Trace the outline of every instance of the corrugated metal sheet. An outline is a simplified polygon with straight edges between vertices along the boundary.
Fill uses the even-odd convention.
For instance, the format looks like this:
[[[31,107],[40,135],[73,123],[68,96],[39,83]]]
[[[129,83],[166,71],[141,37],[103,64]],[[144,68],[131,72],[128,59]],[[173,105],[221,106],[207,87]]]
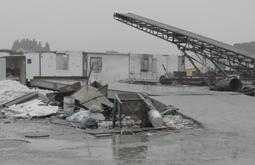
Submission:
[[[143,22],[165,29],[178,34],[187,36],[194,39],[210,44],[224,49],[235,53],[254,58],[254,56],[249,53],[234,47],[234,46],[218,41],[204,36],[187,31],[179,28],[162,23],[146,18],[132,13],[123,14],[117,13],[115,13],[115,17],[124,17],[137,20]]]
[[[101,104],[103,104],[109,107],[112,107],[113,105],[99,90],[91,86],[83,86],[82,88],[72,95],[73,98],[80,101],[80,105],[81,104],[86,107],[89,108],[93,105],[96,105],[101,106]]]

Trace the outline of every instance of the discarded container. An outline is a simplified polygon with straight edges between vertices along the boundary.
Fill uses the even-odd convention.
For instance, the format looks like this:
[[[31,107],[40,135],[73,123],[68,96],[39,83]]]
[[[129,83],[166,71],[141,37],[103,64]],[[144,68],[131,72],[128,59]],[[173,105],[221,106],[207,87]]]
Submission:
[[[148,116],[149,120],[153,127],[158,128],[156,127],[161,127],[163,123],[162,117],[160,113],[155,109],[151,109],[148,113]]]
[[[217,81],[215,85],[215,89],[219,91],[240,91],[242,88],[242,84],[241,80],[240,80],[236,78],[233,78],[229,79],[225,79]]]

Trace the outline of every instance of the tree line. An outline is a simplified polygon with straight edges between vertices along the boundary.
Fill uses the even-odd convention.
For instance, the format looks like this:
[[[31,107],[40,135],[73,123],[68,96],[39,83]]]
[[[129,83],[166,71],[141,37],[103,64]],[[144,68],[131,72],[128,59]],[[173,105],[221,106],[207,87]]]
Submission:
[[[13,44],[11,49],[15,51],[24,51],[28,52],[33,51],[50,51],[50,46],[48,42],[46,42],[44,46],[42,45],[41,41],[38,41],[34,39],[30,40],[32,39],[22,39],[20,40],[15,40]]]
[[[251,41],[253,42],[238,43],[234,44],[234,46],[240,49],[244,49],[243,50],[250,53],[254,55],[255,58],[255,41]]]

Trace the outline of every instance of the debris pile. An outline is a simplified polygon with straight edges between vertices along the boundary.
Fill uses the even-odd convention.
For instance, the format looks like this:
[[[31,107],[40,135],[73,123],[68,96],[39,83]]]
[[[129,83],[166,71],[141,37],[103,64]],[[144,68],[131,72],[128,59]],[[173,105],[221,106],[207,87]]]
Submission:
[[[59,88],[57,88],[53,91],[45,91],[30,89],[14,81],[0,81],[0,90],[1,112],[8,118],[21,118],[26,119],[51,117],[49,121],[53,124],[58,124],[87,129],[86,132],[95,136],[100,136],[116,134],[122,134],[123,132],[130,133],[134,133],[157,130],[169,130],[186,128],[194,126],[194,122],[189,119],[185,119],[178,112],[179,109],[173,106],[167,106],[157,101],[142,93],[134,93],[126,92],[116,93],[113,100],[108,99],[108,85],[103,86],[97,82],[93,82],[92,84],[82,86],[79,82]],[[38,92],[39,91],[47,96],[43,97],[39,97]]]
[[[44,117],[49,116],[53,114],[56,114],[58,110],[58,106],[53,106],[47,105],[41,100],[37,99],[39,95],[38,92],[23,85],[16,81],[8,80],[2,80],[4,81],[0,81],[0,109],[2,114],[7,117],[14,118],[25,118]]]

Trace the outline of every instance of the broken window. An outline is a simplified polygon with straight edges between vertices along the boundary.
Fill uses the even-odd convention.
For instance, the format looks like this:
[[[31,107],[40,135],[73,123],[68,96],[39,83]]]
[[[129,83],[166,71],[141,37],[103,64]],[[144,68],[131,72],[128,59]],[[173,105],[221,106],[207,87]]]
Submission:
[[[91,57],[90,60],[90,68],[91,68],[93,64],[93,72],[96,73],[100,73],[102,70],[102,57]]]
[[[68,70],[69,66],[69,55],[65,54],[57,54],[56,57],[56,69],[59,70]]]
[[[148,72],[149,70],[149,58],[148,57],[144,57],[143,59],[142,57],[141,64],[141,72]]]
[[[32,63],[32,59],[27,59],[27,64],[31,64]]]

